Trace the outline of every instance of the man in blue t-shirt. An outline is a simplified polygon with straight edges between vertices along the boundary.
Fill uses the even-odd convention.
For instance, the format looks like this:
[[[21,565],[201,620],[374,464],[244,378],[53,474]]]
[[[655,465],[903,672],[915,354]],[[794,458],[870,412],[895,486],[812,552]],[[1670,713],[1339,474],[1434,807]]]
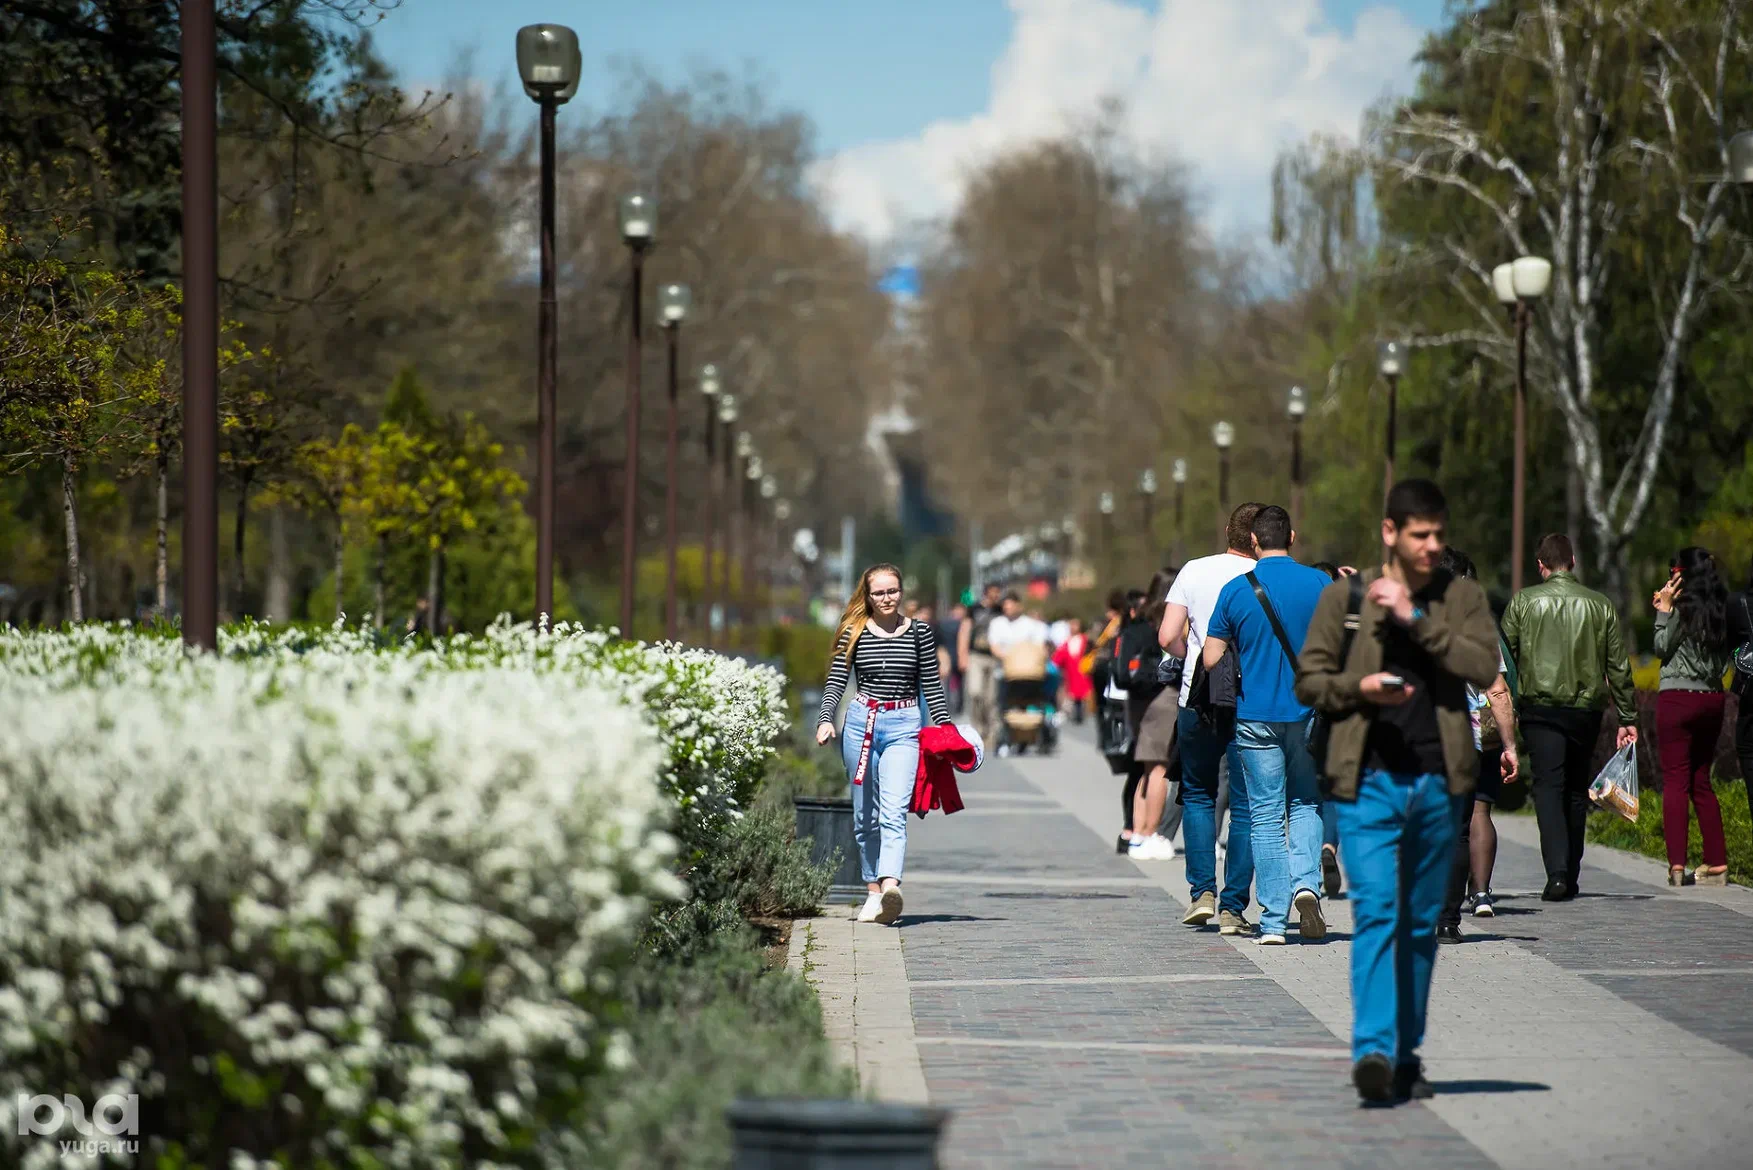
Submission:
[[[1306,742],[1310,709],[1294,696],[1295,664],[1321,594],[1331,581],[1325,572],[1298,564],[1289,554],[1295,538],[1287,511],[1268,505],[1257,514],[1250,529],[1258,563],[1252,572],[1225,584],[1206,632],[1201,654],[1209,670],[1233,643],[1239,660],[1240,684],[1236,713],[1235,753],[1243,770],[1248,793],[1257,897],[1262,907],[1258,942],[1262,945],[1284,945],[1293,900],[1299,915],[1299,932],[1305,942],[1323,938],[1326,930],[1318,895],[1322,830],[1317,772]],[[1283,633],[1275,629],[1265,604],[1269,603]],[[1264,604],[1255,585],[1267,595]]]

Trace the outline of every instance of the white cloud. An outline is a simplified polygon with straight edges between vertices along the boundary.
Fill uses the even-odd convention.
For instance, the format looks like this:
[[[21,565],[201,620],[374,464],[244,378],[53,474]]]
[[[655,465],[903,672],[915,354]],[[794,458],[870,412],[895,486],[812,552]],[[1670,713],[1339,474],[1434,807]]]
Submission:
[[[880,242],[890,240],[909,222],[953,209],[966,173],[999,151],[1063,131],[1090,118],[1103,98],[1119,97],[1127,106],[1125,133],[1147,157],[1175,157],[1195,167],[1195,181],[1209,197],[1214,227],[1265,222],[1270,169],[1279,149],[1317,130],[1355,136],[1363,110],[1387,90],[1407,87],[1421,34],[1399,11],[1382,5],[1364,10],[1348,35],[1329,23],[1319,0],[1161,0],[1153,12],[1116,0],[1009,0],[1015,22],[1011,41],[993,69],[988,109],[968,119],[935,121],[908,139],[861,144],[817,164],[812,175],[838,224]]]

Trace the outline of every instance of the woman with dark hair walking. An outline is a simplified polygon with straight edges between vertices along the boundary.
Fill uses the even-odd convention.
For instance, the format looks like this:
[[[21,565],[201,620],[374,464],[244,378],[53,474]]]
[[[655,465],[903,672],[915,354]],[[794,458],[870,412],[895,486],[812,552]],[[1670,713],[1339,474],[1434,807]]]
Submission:
[[[1682,547],[1671,562],[1669,579],[1651,600],[1656,611],[1654,649],[1662,662],[1657,707],[1657,737],[1663,777],[1663,812],[1670,885],[1727,885],[1727,854],[1720,809],[1710,780],[1725,710],[1722,681],[1734,655],[1728,616],[1729,598],[1712,554],[1699,546]],[[1703,864],[1688,874],[1689,803],[1696,809],[1702,843]]]
[[[903,906],[900,883],[906,848],[907,819],[919,766],[922,696],[934,725],[952,721],[939,670],[935,634],[930,623],[906,618],[902,612],[903,581],[900,568],[887,563],[868,567],[840,619],[818,721],[817,742],[824,745],[835,736],[835,712],[851,678],[856,677],[856,691],[849,702],[842,739],[842,755],[851,785],[854,808],[854,839],[869,894],[857,920],[887,925],[897,921]]]
[[[1177,853],[1171,841],[1178,826],[1178,817],[1165,825],[1164,813],[1170,806],[1168,775],[1174,748],[1179,699],[1178,659],[1167,659],[1158,642],[1157,631],[1176,570],[1163,568],[1155,574],[1133,619],[1122,629],[1119,658],[1128,673],[1127,719],[1134,736],[1133,764],[1127,789],[1132,797],[1130,831],[1122,834],[1128,841],[1128,855],[1136,860],[1171,860]]]

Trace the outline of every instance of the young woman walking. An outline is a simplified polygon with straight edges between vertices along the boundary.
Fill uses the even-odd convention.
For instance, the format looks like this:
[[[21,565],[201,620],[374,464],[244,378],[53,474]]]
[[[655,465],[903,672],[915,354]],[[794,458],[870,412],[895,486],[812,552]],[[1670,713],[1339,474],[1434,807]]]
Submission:
[[[860,922],[895,923],[902,911],[901,878],[906,844],[907,818],[920,759],[921,695],[934,724],[950,723],[951,717],[939,669],[935,633],[929,624],[902,615],[903,578],[899,567],[886,563],[868,567],[840,619],[819,717],[816,742],[824,745],[836,735],[834,716],[851,677],[856,676],[856,688],[850,700],[842,740],[842,756],[852,787],[855,841],[869,897],[857,916]]]
[[[1710,779],[1725,712],[1724,677],[1732,659],[1727,592],[1710,551],[1690,545],[1674,555],[1669,579],[1651,600],[1656,611],[1654,649],[1662,662],[1657,707],[1657,736],[1663,776],[1663,812],[1671,885],[1726,885],[1728,866],[1720,809]],[[1702,841],[1703,863],[1693,874],[1686,871],[1690,801],[1696,809]]]

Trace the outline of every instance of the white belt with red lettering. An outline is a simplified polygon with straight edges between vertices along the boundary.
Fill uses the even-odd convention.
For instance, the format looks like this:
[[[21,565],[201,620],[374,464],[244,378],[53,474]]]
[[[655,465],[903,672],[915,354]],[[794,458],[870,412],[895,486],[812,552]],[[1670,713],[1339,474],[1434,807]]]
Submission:
[[[858,763],[853,779],[854,785],[861,785],[866,773],[873,744],[876,716],[881,713],[917,707],[918,699],[888,700],[879,700],[858,694],[853,701],[867,707],[867,720]]]

